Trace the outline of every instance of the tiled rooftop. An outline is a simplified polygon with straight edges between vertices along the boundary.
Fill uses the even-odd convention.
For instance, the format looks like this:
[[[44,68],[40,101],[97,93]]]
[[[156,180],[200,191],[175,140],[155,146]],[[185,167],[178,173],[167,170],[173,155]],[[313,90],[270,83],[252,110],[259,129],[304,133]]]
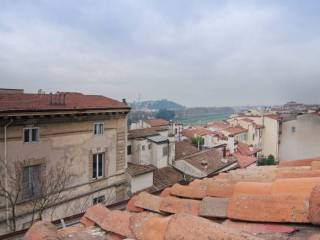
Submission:
[[[196,168],[204,172],[208,175],[217,171],[237,161],[236,160],[236,159],[232,157],[228,157],[224,158],[223,155],[222,149],[210,149],[208,150],[202,151],[198,153],[196,153],[185,158],[183,160],[187,162]]]
[[[216,128],[218,130],[223,130],[231,126],[230,125],[228,122],[224,121],[213,121],[215,122],[211,122],[206,125],[209,127]]]
[[[148,119],[143,121],[148,124],[152,127],[167,126],[169,125],[169,121],[162,119]]]
[[[154,166],[150,165],[145,165],[130,163],[128,163],[128,167],[127,169],[128,173],[132,176],[136,176],[146,173],[154,171],[156,168]]]
[[[175,158],[176,160],[181,159],[192,154],[199,152],[200,150],[188,141],[180,141],[175,143]]]
[[[36,111],[69,110],[74,110],[97,109],[106,109],[129,108],[125,103],[106,97],[97,95],[85,95],[81,93],[69,92],[64,93],[54,94],[39,94],[17,93],[0,93],[0,112],[6,112],[29,111]],[[60,104],[58,103],[60,100]]]
[[[230,127],[224,130],[225,131],[227,132],[231,135],[235,135],[249,131],[247,129],[243,128],[240,126],[233,126],[235,127]]]
[[[198,127],[196,128],[192,127],[194,128],[185,129],[182,131],[182,135],[188,138],[193,138],[195,136],[199,136],[212,135],[216,135],[215,132],[214,132],[202,127]]]
[[[128,133],[128,139],[141,138],[146,138],[146,137],[159,135],[159,131],[167,131],[168,129],[169,128],[165,126],[162,126],[158,127],[153,127],[149,128],[137,129],[129,130]]]
[[[319,159],[311,161],[301,161],[305,164],[296,164],[296,161],[291,161],[291,166],[271,166],[257,167],[250,169],[239,169],[220,174],[212,178],[205,178],[201,180],[195,180],[188,185],[175,184],[173,187],[167,188],[158,196],[143,192],[139,193],[130,200],[126,211],[110,210],[102,205],[96,205],[88,209],[80,224],[57,231],[50,223],[40,222],[34,225],[25,236],[25,240],[58,239],[126,239],[149,240],[179,240],[224,239],[237,240],[274,239],[287,240],[320,239],[320,230],[318,226],[320,222],[320,177],[312,174],[312,166],[318,166]],[[283,178],[278,175],[283,172],[305,172],[304,176],[297,176],[293,178]]]

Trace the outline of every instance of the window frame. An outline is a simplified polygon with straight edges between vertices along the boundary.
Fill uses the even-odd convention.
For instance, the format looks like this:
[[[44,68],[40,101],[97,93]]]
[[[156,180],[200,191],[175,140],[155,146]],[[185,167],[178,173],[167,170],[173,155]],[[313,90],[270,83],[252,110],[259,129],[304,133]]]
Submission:
[[[95,122],[93,125],[93,130],[94,136],[100,136],[104,135],[104,122]],[[96,126],[101,126],[102,124],[102,128],[98,127],[97,129]],[[99,132],[97,131],[96,130],[96,129],[100,131]]]
[[[166,144],[166,146],[163,146],[162,149],[162,157],[167,157],[169,154],[169,148]],[[166,148],[166,152],[165,150]]]
[[[23,130],[23,134],[22,134],[23,136],[22,137],[23,143],[31,144],[32,143],[36,143],[40,142],[40,127],[24,127]],[[32,140],[33,136],[32,130],[37,130],[36,139],[35,141]],[[28,130],[28,141],[25,141],[25,131]]]
[[[127,148],[127,155],[132,155],[132,145],[128,145]],[[130,152],[129,150],[130,148]]]
[[[42,174],[42,164],[38,164],[34,165],[29,165],[22,167],[22,180],[23,182],[21,183],[24,190],[21,195],[22,200],[27,200],[34,199],[40,196],[41,192],[41,188]],[[32,169],[37,167],[38,169],[38,180],[34,179],[34,171],[36,170]],[[27,168],[27,181],[25,181],[24,175],[25,173],[24,172]],[[38,185],[38,191],[37,188],[37,183]],[[31,193],[30,191],[31,189]]]
[[[105,199],[105,195],[100,195],[102,196],[94,197],[93,200],[93,205],[94,205],[105,202],[106,198]]]
[[[105,152],[101,152],[97,153],[94,153],[92,156],[92,171],[91,175],[92,179],[100,179],[104,177],[105,175]],[[99,155],[103,156],[102,157],[101,159],[102,163],[101,165],[102,171],[100,176],[99,174],[100,170],[99,163]],[[94,171],[94,166],[96,167],[96,170]],[[94,177],[94,173],[95,172],[95,175]]]

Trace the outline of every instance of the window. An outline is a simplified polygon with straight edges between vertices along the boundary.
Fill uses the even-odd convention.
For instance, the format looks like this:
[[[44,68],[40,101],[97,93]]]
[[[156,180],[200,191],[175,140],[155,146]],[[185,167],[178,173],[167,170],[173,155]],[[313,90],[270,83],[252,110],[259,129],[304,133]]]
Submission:
[[[151,150],[152,146],[151,142],[148,146],[148,149]]]
[[[41,165],[35,165],[33,166],[28,166],[23,168],[22,177],[22,182],[23,186],[22,187],[23,191],[22,196],[23,199],[31,199],[38,196],[40,194],[41,178]]]
[[[142,145],[142,151],[145,151],[145,145]]]
[[[39,128],[24,128],[24,142],[27,143],[38,142],[39,140]]]
[[[164,146],[166,147],[163,147],[162,151],[163,149],[163,156],[167,156],[168,154],[168,146]]]
[[[296,127],[293,126],[291,129],[293,134],[294,133],[296,132]]]
[[[95,123],[94,126],[94,135],[103,135],[104,129],[104,124],[102,123]]]
[[[103,195],[95,198],[93,198],[93,205],[95,205],[99,203],[103,203],[105,200],[105,196]]]
[[[132,153],[132,146],[130,145],[128,146],[127,147],[127,155],[131,155]]]
[[[93,167],[92,178],[95,179],[100,178],[104,176],[104,153],[96,153],[98,154],[93,154]]]

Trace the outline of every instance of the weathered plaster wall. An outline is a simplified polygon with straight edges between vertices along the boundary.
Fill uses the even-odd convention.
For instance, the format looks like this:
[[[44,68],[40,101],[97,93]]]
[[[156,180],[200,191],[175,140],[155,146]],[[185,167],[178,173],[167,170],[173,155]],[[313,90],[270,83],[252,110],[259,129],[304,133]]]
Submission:
[[[304,114],[306,115],[297,116],[297,119],[285,122],[283,122],[282,127],[282,134],[280,135],[279,154],[279,160],[297,160],[299,159],[316,157],[320,156],[320,117],[312,114]]]
[[[87,204],[92,204],[92,198],[96,195],[108,194],[105,199],[117,199],[116,191],[112,191],[107,188],[115,188],[126,184],[127,179],[125,173],[126,166],[127,124],[127,117],[115,117],[106,119],[97,121],[79,121],[47,124],[43,123],[39,124],[34,120],[34,124],[22,125],[16,126],[14,121],[7,131],[7,162],[20,161],[24,161],[28,164],[44,164],[46,171],[53,168],[58,164],[64,164],[68,166],[69,173],[75,176],[69,186],[69,190],[64,193],[65,197],[63,200],[73,199],[71,203],[76,204],[83,199],[91,199]],[[105,176],[97,181],[92,179],[92,154],[105,151]],[[39,142],[33,143],[23,143],[23,127],[40,127],[40,138]],[[104,135],[93,135],[94,122],[104,122]],[[60,210],[55,212],[54,217],[59,218],[79,213],[79,208],[69,208],[77,210],[72,213]],[[4,136],[3,128],[0,128],[0,159],[4,159],[4,144],[3,140]],[[18,215],[30,211],[29,203],[19,204]],[[25,216],[19,220],[19,228],[22,227],[23,223],[28,221],[29,216]],[[0,209],[0,225],[5,218],[4,207]],[[56,209],[63,209],[66,205],[65,203]]]

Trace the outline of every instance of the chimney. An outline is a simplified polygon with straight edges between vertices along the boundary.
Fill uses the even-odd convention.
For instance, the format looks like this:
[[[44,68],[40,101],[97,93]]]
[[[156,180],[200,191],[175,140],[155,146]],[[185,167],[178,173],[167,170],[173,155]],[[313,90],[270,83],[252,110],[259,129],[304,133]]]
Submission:
[[[127,102],[125,98],[123,98],[122,101],[125,105],[128,105]]]
[[[66,95],[66,93],[65,93],[58,92],[54,94],[50,93],[50,105],[65,105]]]
[[[226,158],[226,146],[224,146],[223,149],[223,158]]]

